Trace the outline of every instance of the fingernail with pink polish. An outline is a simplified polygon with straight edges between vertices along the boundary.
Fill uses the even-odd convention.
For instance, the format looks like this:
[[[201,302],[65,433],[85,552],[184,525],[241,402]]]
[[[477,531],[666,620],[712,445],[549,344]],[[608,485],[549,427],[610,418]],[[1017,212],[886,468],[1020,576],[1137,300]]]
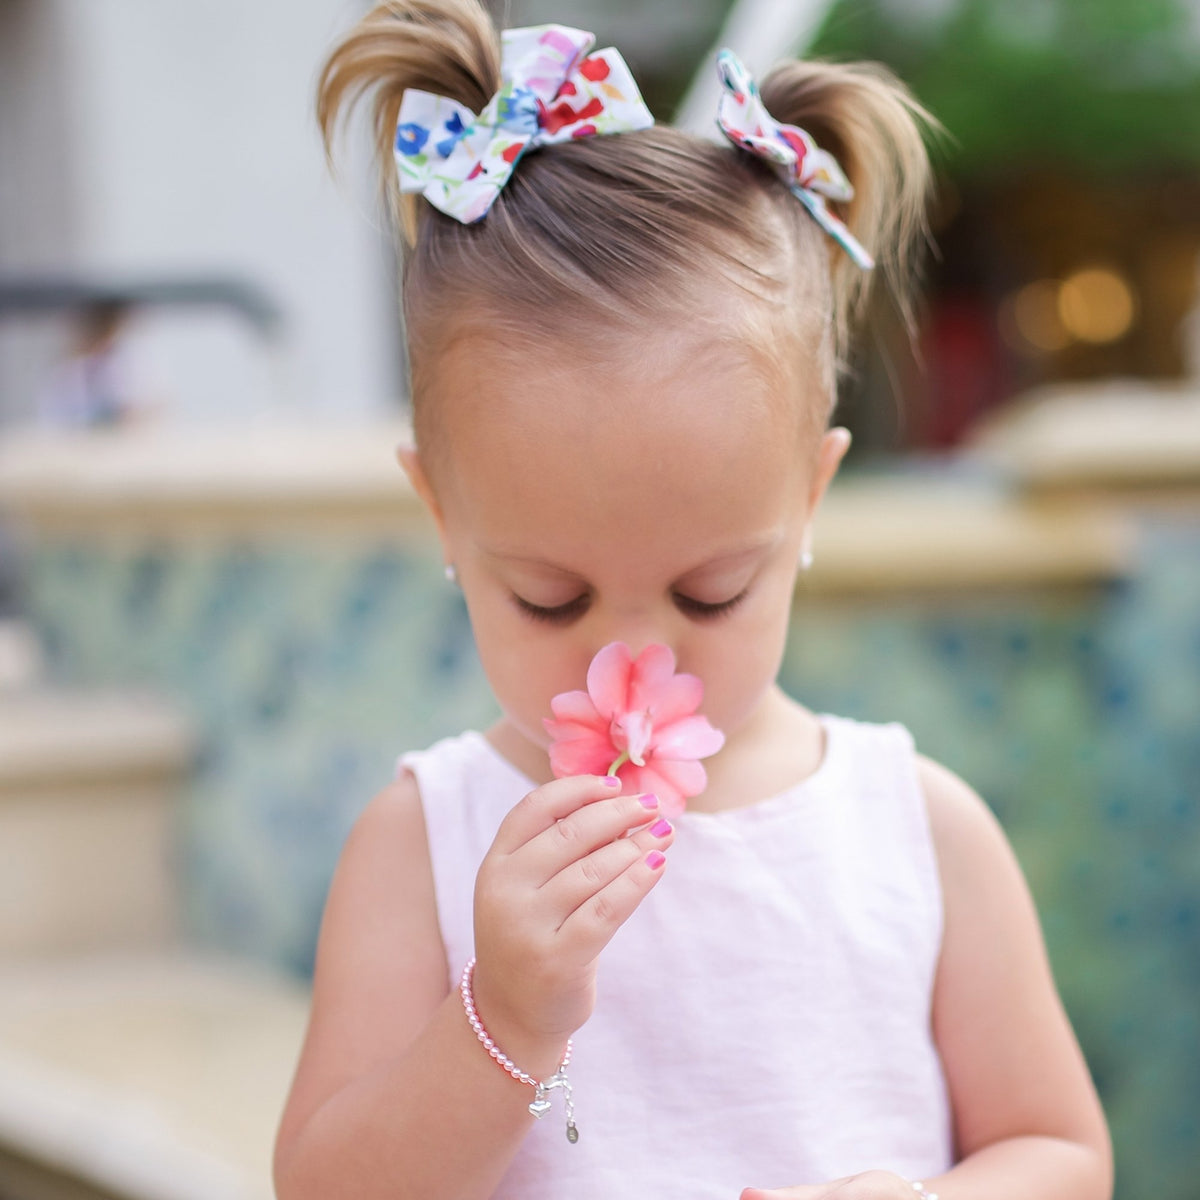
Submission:
[[[640,796],[639,801],[644,808],[652,810],[658,808],[658,799],[656,795],[652,793],[648,793]]]
[[[666,860],[666,856],[657,850],[652,850],[646,856],[645,861],[651,870],[657,870],[662,867]]]
[[[618,788],[622,785],[620,779],[614,776],[605,776],[601,781],[604,786],[611,788]]]
[[[649,827],[649,831],[654,837],[663,838],[672,832],[673,827],[666,819],[660,819]]]

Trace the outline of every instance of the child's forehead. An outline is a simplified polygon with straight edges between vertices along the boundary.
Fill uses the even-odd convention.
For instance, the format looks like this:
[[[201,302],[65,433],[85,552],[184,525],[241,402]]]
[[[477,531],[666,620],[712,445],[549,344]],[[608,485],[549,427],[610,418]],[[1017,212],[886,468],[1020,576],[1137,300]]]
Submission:
[[[506,346],[497,352],[480,340],[461,340],[443,357],[438,392],[439,457],[460,514],[481,528],[521,513],[543,514],[552,507],[564,529],[579,529],[601,516],[606,527],[618,529],[672,512],[683,522],[691,515],[710,524],[768,527],[805,489],[810,463],[792,398],[777,395],[777,382],[753,360],[703,338],[683,336],[667,342],[632,339],[625,354],[572,356],[567,346],[556,355],[543,348]]]

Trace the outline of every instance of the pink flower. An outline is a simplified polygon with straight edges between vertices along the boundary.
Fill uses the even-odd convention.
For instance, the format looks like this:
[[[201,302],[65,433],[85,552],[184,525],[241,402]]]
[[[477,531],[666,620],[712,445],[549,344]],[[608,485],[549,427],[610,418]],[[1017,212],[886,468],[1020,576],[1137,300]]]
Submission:
[[[597,652],[587,672],[587,691],[568,691],[555,696],[550,703],[555,718],[543,721],[552,739],[550,762],[556,778],[580,774],[615,774],[623,783],[622,794],[653,792],[660,798],[660,811],[669,818],[683,811],[687,798],[702,793],[708,779],[698,760],[716,753],[724,743],[724,735],[697,713],[704,693],[701,679],[689,674],[675,674],[675,654],[661,643],[648,646],[634,659],[626,644],[614,641]]]

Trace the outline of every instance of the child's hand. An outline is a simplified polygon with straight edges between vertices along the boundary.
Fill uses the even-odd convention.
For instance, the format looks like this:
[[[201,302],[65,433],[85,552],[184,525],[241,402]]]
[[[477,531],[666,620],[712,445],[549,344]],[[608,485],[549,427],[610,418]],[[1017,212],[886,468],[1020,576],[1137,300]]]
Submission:
[[[742,1191],[739,1200],[915,1200],[917,1193],[912,1184],[899,1176],[886,1171],[871,1171],[862,1174],[816,1185],[804,1185],[779,1189],[767,1189],[747,1188]]]
[[[589,1018],[594,1004],[596,959],[601,951],[662,875],[662,853],[674,838],[671,826],[659,818],[657,798],[615,795],[620,783],[589,775],[557,779],[529,793],[506,816],[477,874],[474,909],[476,956],[474,991],[479,1014],[497,1044],[522,1067],[536,1074],[536,1064],[525,1067],[519,1052],[560,1054],[566,1039]],[[636,826],[647,826],[628,837],[620,836]]]

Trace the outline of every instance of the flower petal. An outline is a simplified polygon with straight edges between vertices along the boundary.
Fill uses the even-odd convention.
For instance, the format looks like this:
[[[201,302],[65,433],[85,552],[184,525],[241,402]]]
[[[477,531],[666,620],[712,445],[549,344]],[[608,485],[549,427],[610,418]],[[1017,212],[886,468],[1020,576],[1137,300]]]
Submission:
[[[640,786],[640,773],[646,769],[626,761],[615,773],[617,778],[621,780],[622,786],[619,795],[634,795],[647,789]]]
[[[699,708],[703,698],[703,684],[699,678],[690,674],[681,674],[672,677],[655,688],[648,707],[651,718],[656,727],[664,726],[692,714]]]
[[[656,728],[650,752],[655,758],[678,759],[697,759],[710,756],[720,750],[725,740],[724,735],[713,727],[705,716],[693,714],[664,727]]]
[[[612,747],[612,740],[604,729],[597,729],[594,725],[572,721],[548,719],[544,718],[543,725],[553,741],[571,741],[583,739],[595,739],[607,746]],[[620,750],[614,752],[614,758]]]
[[[594,657],[587,672],[587,690],[600,715],[608,721],[628,708],[632,656],[628,646],[621,642],[613,642],[602,648]]]
[[[704,767],[697,761],[692,759],[682,760],[659,758],[651,758],[648,765],[651,769],[684,797],[699,795],[707,785],[707,775]]]
[[[595,738],[578,738],[553,743],[549,749],[550,766],[556,778],[585,774],[605,775],[616,756],[605,739]]]
[[[598,729],[602,728],[606,723],[598,712],[587,691],[576,690],[558,694],[551,699],[551,709],[557,719],[592,725]]]
[[[670,648],[657,642],[644,647],[633,664],[630,676],[628,695],[628,708],[645,711],[650,708],[658,691],[667,684],[674,674],[676,659]]]
[[[644,767],[637,767],[628,763],[620,772],[623,785],[622,794],[635,794],[651,792],[658,797],[660,815],[669,819],[676,817],[686,808],[686,797],[675,785],[672,781],[656,769],[657,764],[650,764]]]

